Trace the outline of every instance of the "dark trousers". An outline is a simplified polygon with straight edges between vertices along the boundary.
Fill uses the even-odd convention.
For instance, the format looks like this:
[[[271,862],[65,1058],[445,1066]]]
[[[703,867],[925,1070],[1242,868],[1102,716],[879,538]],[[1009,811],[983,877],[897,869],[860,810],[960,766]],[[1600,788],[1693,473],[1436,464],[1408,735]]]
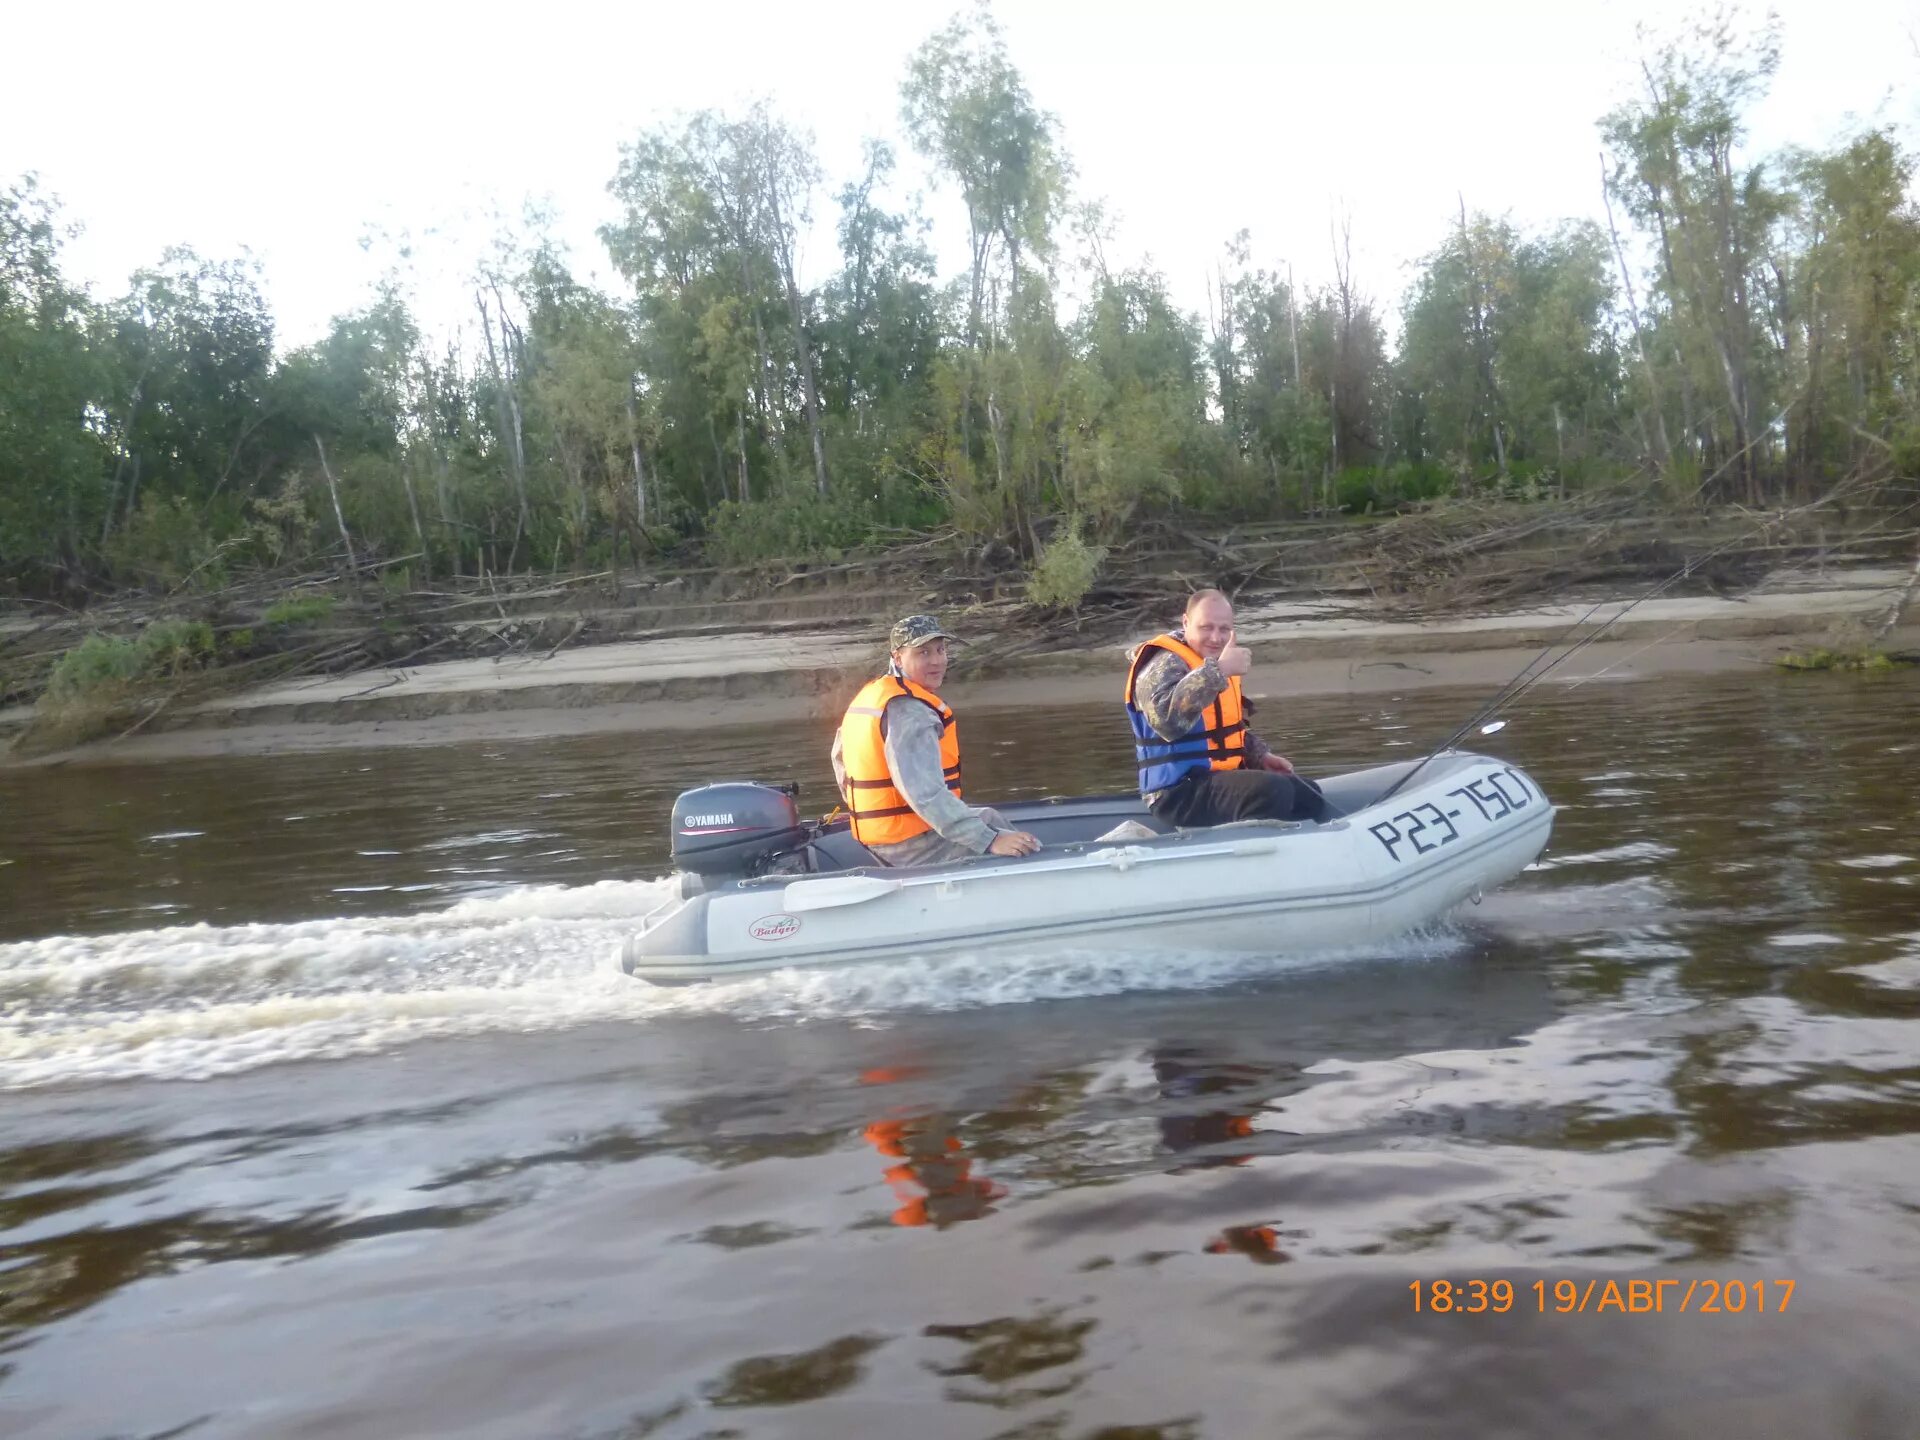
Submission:
[[[1197,828],[1247,820],[1294,820],[1322,822],[1338,818],[1340,812],[1329,803],[1316,783],[1303,777],[1254,769],[1197,772],[1161,794],[1150,809],[1157,818],[1183,828]]]

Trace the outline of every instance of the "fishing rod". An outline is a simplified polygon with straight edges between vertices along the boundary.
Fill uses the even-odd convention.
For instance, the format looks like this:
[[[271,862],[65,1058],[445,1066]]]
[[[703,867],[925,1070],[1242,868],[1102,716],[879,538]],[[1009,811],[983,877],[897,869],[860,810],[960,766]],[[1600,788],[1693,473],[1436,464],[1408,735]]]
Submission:
[[[1482,726],[1481,734],[1493,734],[1507,725],[1505,720],[1483,725],[1495,711],[1514,703],[1560,665],[1603,636],[1615,624],[1634,609],[1683,580],[1708,561],[1745,542],[1749,535],[1797,515],[1825,506],[1847,489],[1851,481],[1844,481],[1820,499],[1767,518],[1689,561],[1617,610],[1611,617],[1550,661],[1551,653],[1575,632],[1585,626],[1600,609],[1611,602],[1603,597],[1540,649],[1502,689],[1382,794],[1382,802],[1406,786],[1432,761],[1453,748],[1474,726]]]

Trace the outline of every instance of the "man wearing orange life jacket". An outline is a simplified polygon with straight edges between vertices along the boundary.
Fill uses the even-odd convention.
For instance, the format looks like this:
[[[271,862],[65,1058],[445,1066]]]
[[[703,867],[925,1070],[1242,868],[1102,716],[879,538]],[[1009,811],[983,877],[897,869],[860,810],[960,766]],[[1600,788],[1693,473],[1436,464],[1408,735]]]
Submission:
[[[1201,590],[1188,600],[1181,633],[1160,635],[1131,652],[1124,700],[1135,743],[1141,793],[1155,816],[1185,829],[1253,819],[1329,821],[1339,816],[1315,783],[1298,775],[1291,764],[1246,727],[1251,708],[1240,686],[1250,667],[1250,653],[1235,642],[1232,604],[1218,590]]]
[[[833,743],[831,762],[856,838],[887,866],[932,864],[990,853],[1009,857],[1031,854],[1041,847],[1036,836],[1012,828],[996,811],[964,805],[958,732],[953,712],[937,695],[947,669],[949,636],[933,616],[919,615],[902,618],[891,628],[889,671],[864,686],[848,708]]]

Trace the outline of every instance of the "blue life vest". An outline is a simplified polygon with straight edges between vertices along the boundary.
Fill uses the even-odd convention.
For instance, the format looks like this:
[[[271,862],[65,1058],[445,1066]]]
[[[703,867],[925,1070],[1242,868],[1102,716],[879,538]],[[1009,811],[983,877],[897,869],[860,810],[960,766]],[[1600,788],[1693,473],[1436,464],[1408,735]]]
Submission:
[[[1240,677],[1228,677],[1228,687],[1211,703],[1185,734],[1173,741],[1165,740],[1152,728],[1134,696],[1138,676],[1157,651],[1166,650],[1180,657],[1192,671],[1205,663],[1205,658],[1174,635],[1163,634],[1140,645],[1131,658],[1125,686],[1124,701],[1135,744],[1141,794],[1161,792],[1196,772],[1241,768],[1244,759],[1245,713]]]

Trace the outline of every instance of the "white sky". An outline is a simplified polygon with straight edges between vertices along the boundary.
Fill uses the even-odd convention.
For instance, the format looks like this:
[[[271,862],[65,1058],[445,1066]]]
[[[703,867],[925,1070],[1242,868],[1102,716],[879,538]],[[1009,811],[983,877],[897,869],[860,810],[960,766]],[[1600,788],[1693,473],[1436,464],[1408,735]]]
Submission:
[[[495,216],[537,198],[555,211],[577,273],[618,289],[597,238],[620,142],[673,112],[769,97],[788,119],[814,132],[825,174],[804,279],[815,283],[834,266],[831,193],[856,173],[863,136],[888,137],[902,158],[899,192],[928,185],[900,130],[898,89],[909,53],[958,8],[957,0],[733,0],[726,4],[337,4],[301,7],[204,3],[62,6],[13,0],[0,28],[0,185],[32,169],[87,231],[68,251],[68,272],[106,297],[174,242],[220,259],[247,247],[260,260],[283,347],[315,339],[331,315],[364,305],[393,248],[360,244],[370,230],[413,236],[418,300],[430,323],[460,323],[470,311],[469,277]],[[1636,84],[1634,23],[1675,24],[1688,8],[1661,0],[1286,3],[1282,0],[1000,0],[995,9],[1036,101],[1058,117],[1083,197],[1104,197],[1121,226],[1107,258],[1116,268],[1151,260],[1184,306],[1204,313],[1207,271],[1233,231],[1251,229],[1255,264],[1293,267],[1302,284],[1329,280],[1330,218],[1348,213],[1361,286],[1394,309],[1412,261],[1440,239],[1459,201],[1533,225],[1600,212],[1597,120]],[[1750,139],[1750,155],[1787,143],[1821,146],[1868,123],[1893,123],[1920,149],[1920,0],[1780,0],[1785,59]],[[964,217],[950,187],[927,194],[946,278],[965,265]]]

